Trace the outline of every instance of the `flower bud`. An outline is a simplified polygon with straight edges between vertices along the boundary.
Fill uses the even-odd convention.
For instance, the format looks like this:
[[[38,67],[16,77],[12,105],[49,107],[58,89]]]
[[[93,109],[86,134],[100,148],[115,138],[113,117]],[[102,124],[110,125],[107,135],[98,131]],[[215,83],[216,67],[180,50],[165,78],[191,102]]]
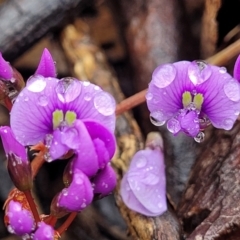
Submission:
[[[54,62],[52,57],[49,51],[45,48],[42,54],[40,61],[38,65],[38,67],[35,73],[36,74],[41,75],[45,77],[56,77],[56,70]]]
[[[9,220],[8,231],[11,233],[13,233],[20,236],[31,233],[33,230],[35,226],[34,220],[31,212],[21,207],[23,206],[18,202],[11,200],[9,203],[7,208],[6,209],[6,213],[5,213]]]
[[[0,133],[2,140],[3,146],[7,157],[8,163],[8,168],[9,174],[15,186],[21,191],[25,191],[31,189],[32,187],[31,167],[28,160],[25,148],[18,142],[17,141],[14,136],[10,127],[5,126],[0,128]]]
[[[38,228],[34,234],[33,239],[34,240],[54,240],[55,233],[53,227],[43,222],[41,222],[38,224]]]

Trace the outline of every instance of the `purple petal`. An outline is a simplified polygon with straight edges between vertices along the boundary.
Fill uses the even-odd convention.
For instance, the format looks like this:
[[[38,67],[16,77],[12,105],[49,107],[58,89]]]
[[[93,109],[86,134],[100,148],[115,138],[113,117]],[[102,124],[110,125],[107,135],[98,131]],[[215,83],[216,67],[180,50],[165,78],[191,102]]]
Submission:
[[[34,228],[34,222],[33,217],[30,211],[27,210],[22,208],[21,204],[12,200],[11,200],[8,206],[6,213],[9,219],[9,224],[8,230],[12,233],[14,233],[20,236],[30,233]]]
[[[212,66],[212,73],[210,81],[207,81],[197,87],[196,91],[203,94],[204,99],[201,112],[207,115],[214,127],[221,128],[227,130],[231,129],[238,116],[240,108],[240,86],[238,82],[234,79],[225,71],[218,67]]]
[[[39,142],[39,141],[43,141],[46,135],[52,133],[53,129],[52,118],[52,113],[57,109],[62,109],[64,108],[60,101],[58,101],[56,95],[54,94],[58,79],[52,78],[45,78],[39,75],[34,76],[28,80],[27,85],[18,96],[14,104],[11,112],[11,116],[10,123],[13,131],[18,141],[24,145],[33,145]]]
[[[193,83],[189,80],[187,72],[188,68],[191,63],[186,61],[180,61],[182,62],[177,62],[173,64],[162,65],[155,69],[152,76],[152,80],[149,85],[148,92],[146,96],[147,104],[150,111],[153,115],[155,112],[155,116],[153,116],[156,120],[164,122],[178,112],[178,110],[182,108],[182,95],[186,90],[191,92],[194,87]],[[167,80],[165,79],[167,75]],[[165,72],[169,71],[169,73]]]
[[[52,136],[49,137],[53,138],[49,141],[51,142],[49,150],[50,156],[51,159],[53,160],[58,159],[64,155],[70,148],[64,144],[62,142],[62,138],[64,138],[64,135],[59,129],[54,130],[54,131]],[[66,136],[65,136],[66,139],[68,137]]]
[[[38,225],[38,228],[34,234],[33,239],[34,240],[53,240],[54,238],[54,230],[52,226],[48,225],[44,222],[40,222]]]
[[[1,52],[0,55],[0,78],[4,80],[11,80],[13,77],[13,72],[12,68],[8,62],[6,62],[2,56]]]
[[[142,209],[146,209],[148,212],[147,216],[156,216],[162,214],[167,209],[166,200],[166,188],[165,169],[162,152],[158,149],[153,150],[149,149],[145,149],[136,153],[133,158],[130,165],[129,170],[126,175],[126,181],[124,180],[121,185],[121,191],[123,200],[127,206],[132,207],[136,202],[136,198],[139,202],[138,206],[134,206],[134,210],[143,214],[147,214]],[[132,197],[134,194],[135,198]],[[133,202],[130,201],[133,200]]]
[[[181,114],[178,118],[179,121],[182,129],[185,133],[193,137],[194,137],[199,133],[200,129],[198,118],[198,113],[197,115],[196,111],[191,111],[187,113],[185,114],[187,115],[181,116]]]
[[[76,151],[76,156],[74,160],[73,166],[74,170],[75,168],[79,169],[84,172],[87,176],[92,176],[97,172],[98,168],[99,168],[97,155],[91,138],[83,122],[79,120],[77,120],[75,124],[75,126],[79,133],[78,144],[79,142],[79,147]]]
[[[233,74],[234,78],[238,80],[239,82],[240,80],[240,55],[239,55],[235,63],[234,68]]]
[[[109,195],[114,189],[116,185],[116,174],[113,169],[110,165],[106,165],[106,167],[99,172],[93,179],[92,182],[94,186],[94,193],[101,194],[102,197],[105,196]]]
[[[88,132],[92,139],[94,143],[96,152],[97,152],[98,156],[98,160],[100,168],[104,167],[111,159],[113,156],[115,152],[116,146],[116,142],[114,134],[110,132],[107,128],[98,122],[97,121],[86,119],[88,120],[83,120],[83,122],[87,128]]]
[[[69,187],[68,188],[64,188],[59,195],[58,200],[59,207],[62,207],[69,211],[80,211],[83,209],[92,202],[93,196],[93,191],[91,183],[86,175],[81,171],[77,169],[75,169],[73,174],[73,178],[71,183]]]
[[[3,146],[6,154],[13,153],[17,156],[23,161],[28,161],[27,158],[27,156],[25,148],[16,140],[14,135],[10,127],[6,126],[2,127],[0,127],[0,133],[2,140]]]
[[[49,51],[45,48],[43,51],[40,61],[38,65],[38,67],[35,73],[37,75],[41,75],[45,77],[56,77],[56,73],[55,64],[51,55]]]

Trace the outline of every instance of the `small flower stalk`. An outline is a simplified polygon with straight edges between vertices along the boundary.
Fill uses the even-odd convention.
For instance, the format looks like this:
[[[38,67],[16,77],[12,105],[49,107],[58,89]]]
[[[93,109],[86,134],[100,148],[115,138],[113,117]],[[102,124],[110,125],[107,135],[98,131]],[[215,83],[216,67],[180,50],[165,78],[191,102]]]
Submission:
[[[204,130],[211,123],[214,127],[227,130],[231,129],[239,114],[240,106],[240,83],[228,73],[224,67],[216,67],[201,61],[187,62],[189,61],[182,61],[171,64],[167,64],[157,67],[153,73],[152,77],[146,97],[148,107],[150,111],[150,117],[151,121],[154,125],[159,126],[166,124],[168,130],[175,135],[182,132],[192,137],[198,142],[204,141]],[[236,63],[234,76],[239,79],[239,59]]]

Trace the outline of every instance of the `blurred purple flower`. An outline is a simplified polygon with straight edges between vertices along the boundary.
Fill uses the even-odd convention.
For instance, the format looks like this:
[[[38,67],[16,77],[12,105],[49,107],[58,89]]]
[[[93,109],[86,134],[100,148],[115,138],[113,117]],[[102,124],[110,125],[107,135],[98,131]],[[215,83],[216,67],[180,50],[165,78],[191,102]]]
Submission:
[[[182,131],[189,136],[194,137],[196,141],[201,142],[204,136],[203,130],[211,123],[214,127],[229,130],[231,129],[239,114],[240,108],[240,84],[226,72],[226,68],[209,65],[201,61],[187,62],[189,61],[183,61],[170,64],[160,65],[153,73],[147,94],[146,93],[147,104],[150,111],[150,118],[153,124],[157,126],[161,126],[167,122],[167,129],[175,135]],[[235,69],[235,76],[237,79],[238,67],[238,59]]]
[[[55,233],[53,227],[43,222],[40,222],[38,225],[38,227],[36,231],[33,236],[33,240],[54,240],[54,237]]]
[[[62,157],[67,151],[72,149],[76,153],[77,159],[75,165],[89,176],[94,175],[98,169],[104,167],[107,162],[111,159],[115,151],[115,139],[113,134],[115,126],[115,102],[112,96],[95,85],[88,82],[82,82],[72,78],[57,79],[50,77],[46,78],[40,75],[35,75],[29,79],[26,86],[18,96],[13,106],[11,114],[11,127],[18,141],[24,145],[36,145],[39,141],[43,141],[49,149],[49,154],[45,157],[48,162]]]
[[[234,78],[238,80],[240,83],[240,55],[239,55],[235,63],[234,68],[233,74]]]
[[[23,209],[20,203],[15,201],[11,200],[6,210],[6,215],[9,219],[9,223],[8,230],[10,233],[13,233],[20,236],[31,233],[34,229],[35,225],[33,217],[31,212],[25,209]]]
[[[41,75],[45,77],[56,77],[56,71],[55,64],[51,55],[49,51],[45,48],[43,52],[37,69],[35,73],[37,75]]]
[[[7,63],[2,56],[1,52],[0,54],[0,79],[6,81],[11,81],[13,77],[13,70],[8,61]]]
[[[157,216],[161,214],[167,210],[166,195],[166,188],[165,167],[164,163],[163,154],[159,147],[154,149],[148,149],[142,150],[136,153],[133,158],[130,165],[128,172],[124,176],[121,183],[120,193],[125,204],[131,209],[137,212],[147,216]]]
[[[31,189],[32,186],[31,167],[29,163],[25,147],[23,146],[16,140],[14,135],[10,127],[6,126],[2,127],[0,127],[0,133],[3,145],[6,155],[8,162],[8,168],[9,174],[14,184],[20,191],[24,191],[30,189]]]

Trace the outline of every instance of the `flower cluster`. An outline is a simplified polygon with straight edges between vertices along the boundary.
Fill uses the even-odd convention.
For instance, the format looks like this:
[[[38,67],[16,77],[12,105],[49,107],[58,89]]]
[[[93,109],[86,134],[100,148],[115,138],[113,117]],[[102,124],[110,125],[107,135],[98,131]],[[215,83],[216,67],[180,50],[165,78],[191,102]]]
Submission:
[[[203,130],[210,124],[217,128],[228,130],[231,129],[239,114],[240,108],[240,84],[235,78],[239,79],[239,58],[235,65],[234,78],[226,72],[226,68],[209,65],[202,61],[193,61],[195,62],[182,61],[171,64],[160,65],[153,73],[152,77],[146,97],[148,107],[150,111],[150,118],[152,123],[158,127],[166,123],[168,130],[176,136],[180,131],[194,138],[198,142],[202,142],[204,135]]]
[[[64,181],[65,187],[53,200],[51,206],[51,215],[58,219],[68,213],[81,211],[95,199],[101,198],[111,193],[116,185],[116,175],[109,163],[115,152],[116,144],[114,135],[115,121],[115,101],[113,97],[99,87],[86,81],[80,81],[74,78],[57,79],[55,65],[49,52],[45,49],[38,67],[34,75],[28,79],[26,85],[14,100],[10,118],[10,127],[0,127],[0,133],[8,161],[8,169],[13,182],[18,189],[23,192],[31,190],[32,184],[32,176],[30,164],[26,153],[25,146],[43,144],[45,145],[44,159],[48,162],[65,158],[65,156],[71,157],[64,173]],[[34,234],[34,239],[54,239],[40,236],[47,232],[51,236],[55,236],[52,227],[47,225],[43,222],[35,222],[30,210],[22,209],[21,202],[11,200],[8,204],[6,210],[6,215],[9,219],[8,226],[11,232],[21,236],[27,234]],[[12,67],[0,57],[0,66],[5,67],[0,74],[1,80],[8,82],[13,80],[11,76]]]
[[[131,209],[137,212],[147,216],[157,216],[161,214],[167,210],[166,195],[166,183],[165,170],[164,159],[162,151],[162,139],[157,133],[152,133],[148,135],[148,139],[154,134],[154,140],[150,142],[147,140],[148,143],[145,150],[141,150],[136,153],[133,157],[130,165],[128,170],[122,179],[120,192],[123,200],[126,205]]]

